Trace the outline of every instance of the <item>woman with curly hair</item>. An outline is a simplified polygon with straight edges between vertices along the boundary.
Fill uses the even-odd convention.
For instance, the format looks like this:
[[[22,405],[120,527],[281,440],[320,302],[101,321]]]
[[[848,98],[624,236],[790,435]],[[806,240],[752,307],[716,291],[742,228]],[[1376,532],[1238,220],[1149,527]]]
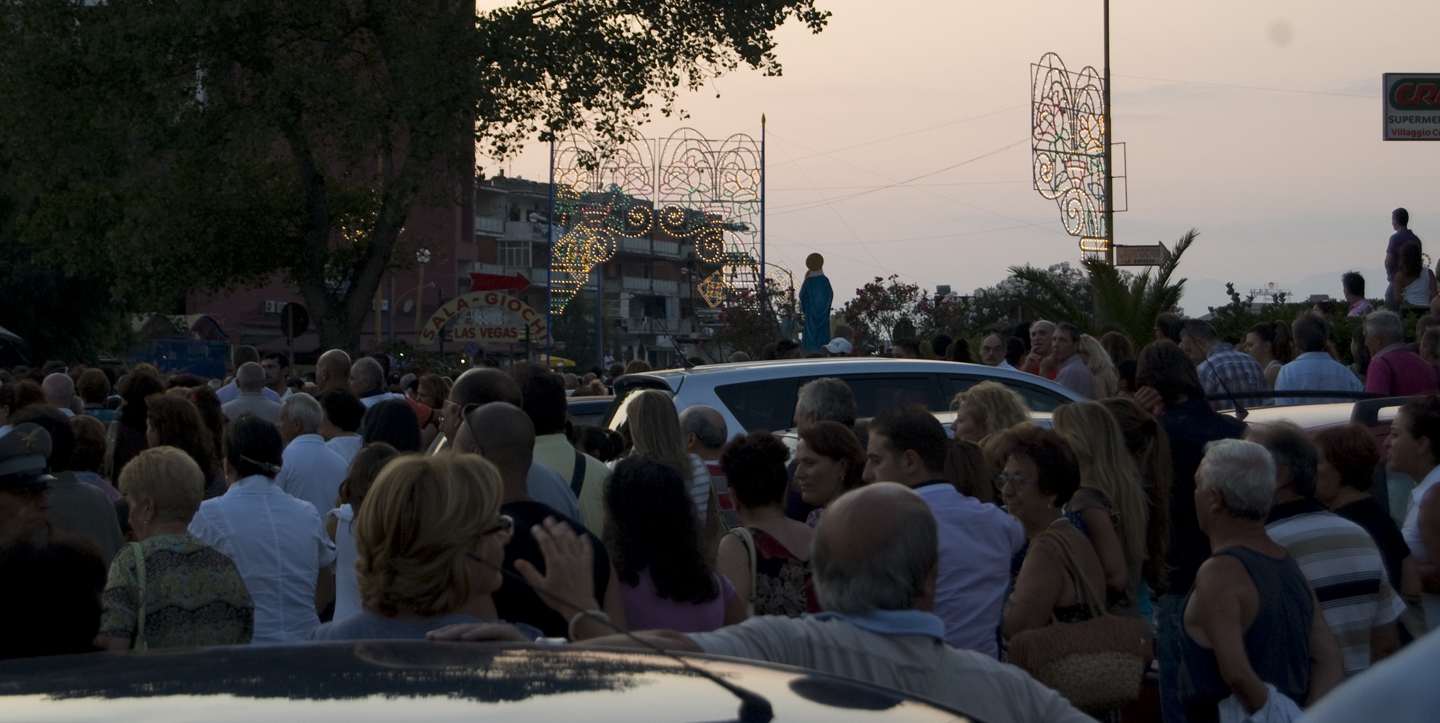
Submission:
[[[605,490],[606,522],[603,539],[617,574],[626,619],[633,630],[666,629],[681,632],[708,632],[746,619],[744,601],[738,597],[732,584],[706,563],[698,525],[684,480],[670,464],[644,457],[623,460],[617,466]]]
[[[955,396],[951,403],[951,410],[957,412],[952,427],[955,439],[962,439],[983,445],[985,438],[996,432],[1030,421],[1030,413],[1019,394],[998,382],[984,381]]]
[[[210,432],[197,408],[185,398],[166,394],[156,394],[146,399],[147,415],[147,425],[146,434],[149,447],[168,446],[185,451],[196,463],[206,478],[205,499],[221,495],[225,491],[224,478]]]
[[[725,446],[720,463],[728,480],[741,526],[731,530],[720,543],[716,565],[719,572],[733,583],[738,597],[746,603],[747,615],[782,615],[793,617],[820,611],[813,587],[808,563],[812,531],[810,525],[788,518],[784,513],[784,498],[788,483],[786,469],[789,450],[781,440],[768,432],[760,430],[744,435],[738,435]]]

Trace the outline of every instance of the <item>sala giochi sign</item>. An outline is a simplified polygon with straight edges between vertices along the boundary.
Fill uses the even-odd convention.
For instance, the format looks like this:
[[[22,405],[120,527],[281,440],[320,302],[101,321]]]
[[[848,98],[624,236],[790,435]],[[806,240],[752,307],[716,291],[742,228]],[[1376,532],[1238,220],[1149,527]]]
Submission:
[[[502,311],[511,317],[519,320],[518,324],[490,324],[457,326],[455,335],[457,339],[480,341],[515,342],[523,341],[528,333],[531,340],[543,340],[547,331],[545,315],[535,310],[520,299],[499,291],[492,290],[467,293],[452,300],[436,310],[435,314],[426,322],[420,336],[426,341],[434,341],[445,326],[466,310],[492,308]]]

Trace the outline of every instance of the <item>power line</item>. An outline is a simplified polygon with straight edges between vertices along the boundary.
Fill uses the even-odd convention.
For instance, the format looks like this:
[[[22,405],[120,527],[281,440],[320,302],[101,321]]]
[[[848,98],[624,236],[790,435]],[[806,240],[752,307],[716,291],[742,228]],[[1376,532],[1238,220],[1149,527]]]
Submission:
[[[1289,93],[1357,98],[1376,100],[1379,96],[1331,92],[1243,85],[1198,81],[1157,78],[1153,77],[1117,74],[1111,74],[1115,77],[1148,80],[1158,82],[1207,86]]]
[[[921,133],[927,132],[984,118],[1026,107],[1029,104],[1022,104],[1003,109],[919,129],[868,141],[824,152],[812,152],[812,155],[792,159],[784,163],[795,163],[812,158],[879,143]]]

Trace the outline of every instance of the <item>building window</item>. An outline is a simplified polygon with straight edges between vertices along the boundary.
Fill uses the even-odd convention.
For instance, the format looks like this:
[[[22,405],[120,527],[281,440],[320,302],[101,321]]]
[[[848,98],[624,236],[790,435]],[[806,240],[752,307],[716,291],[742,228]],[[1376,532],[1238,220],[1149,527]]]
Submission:
[[[498,240],[497,245],[498,264],[508,267],[530,268],[532,245],[530,241]]]

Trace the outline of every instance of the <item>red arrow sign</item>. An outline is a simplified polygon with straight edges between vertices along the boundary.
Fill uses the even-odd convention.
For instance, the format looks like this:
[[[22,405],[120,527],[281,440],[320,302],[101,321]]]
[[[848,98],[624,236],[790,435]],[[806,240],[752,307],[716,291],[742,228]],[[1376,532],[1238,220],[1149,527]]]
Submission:
[[[469,274],[472,280],[471,292],[495,290],[511,290],[518,292],[529,286],[531,282],[525,277],[517,272],[514,276],[509,276],[496,274],[474,273]]]

